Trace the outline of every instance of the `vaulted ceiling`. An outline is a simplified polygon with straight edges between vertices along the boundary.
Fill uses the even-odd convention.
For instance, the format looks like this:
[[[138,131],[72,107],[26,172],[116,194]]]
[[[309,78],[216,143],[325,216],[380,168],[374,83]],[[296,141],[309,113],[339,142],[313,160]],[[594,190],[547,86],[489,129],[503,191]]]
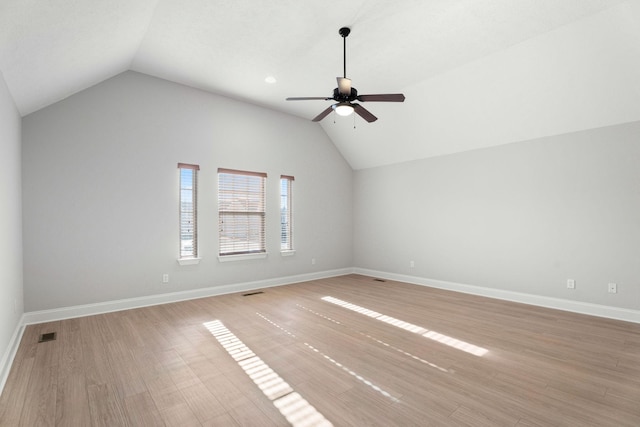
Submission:
[[[640,2],[629,0],[335,0],[312,1],[282,0],[268,2],[255,0],[1,0],[0,5],[0,71],[23,117],[126,70],[133,70],[309,119],[331,104],[326,101],[286,102],[288,96],[330,96],[342,71],[342,40],[337,30],[346,25],[353,30],[347,41],[347,73],[360,93],[405,93],[405,103],[366,103],[366,107],[380,119],[369,124],[358,117],[326,117],[320,125],[355,170],[632,121],[640,119]],[[270,75],[276,83],[264,82]]]

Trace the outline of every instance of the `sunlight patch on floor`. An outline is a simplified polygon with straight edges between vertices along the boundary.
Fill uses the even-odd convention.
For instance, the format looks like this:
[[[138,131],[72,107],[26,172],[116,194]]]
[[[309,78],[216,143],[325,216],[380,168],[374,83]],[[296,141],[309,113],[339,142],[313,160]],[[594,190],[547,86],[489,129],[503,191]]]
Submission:
[[[324,296],[322,300],[364,315],[419,335],[432,340],[479,357],[483,356],[489,351],[486,349],[455,338],[433,331],[427,329],[377,312],[345,301],[329,296]]]
[[[443,372],[449,372],[448,370],[411,353],[406,351],[391,344],[385,342],[377,338],[363,332],[350,328],[342,323],[323,314],[310,309],[301,305],[295,304],[300,308],[309,312],[326,320],[344,327],[348,329],[353,330],[357,332],[361,335],[366,337],[384,346],[392,349],[404,355],[429,366],[433,368],[437,369]]]
[[[300,395],[238,338],[226,328],[222,322],[216,320],[204,323],[204,325],[252,380],[288,421],[293,427],[328,427],[333,425]]]
[[[319,354],[321,356],[326,360],[338,367],[361,382],[394,402],[399,402],[400,400],[373,383],[337,361],[319,350],[308,343],[304,342],[304,345],[315,353]],[[255,313],[275,327],[283,331],[295,339],[296,335],[292,333],[260,313]]]
[[[388,392],[384,390],[370,381],[358,374],[349,368],[338,362],[332,358],[309,344],[305,342],[304,345],[313,351],[321,355],[325,359],[336,366],[343,370],[355,378],[359,381],[371,388],[385,397],[388,398],[394,402],[400,402],[400,400],[395,397]]]

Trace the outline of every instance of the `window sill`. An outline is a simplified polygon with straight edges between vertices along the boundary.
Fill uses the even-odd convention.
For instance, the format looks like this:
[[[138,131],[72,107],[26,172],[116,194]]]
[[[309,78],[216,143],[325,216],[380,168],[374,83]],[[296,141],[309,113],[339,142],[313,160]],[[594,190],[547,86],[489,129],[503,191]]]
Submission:
[[[287,256],[291,256],[295,255],[296,251],[294,250],[282,250],[280,253],[282,257]]]
[[[200,263],[201,258],[182,258],[177,260],[180,266],[192,265],[196,265]]]
[[[231,255],[219,255],[218,258],[220,262],[226,262],[239,261],[257,259],[263,259],[267,257],[267,252],[262,252],[260,253],[249,254]]]

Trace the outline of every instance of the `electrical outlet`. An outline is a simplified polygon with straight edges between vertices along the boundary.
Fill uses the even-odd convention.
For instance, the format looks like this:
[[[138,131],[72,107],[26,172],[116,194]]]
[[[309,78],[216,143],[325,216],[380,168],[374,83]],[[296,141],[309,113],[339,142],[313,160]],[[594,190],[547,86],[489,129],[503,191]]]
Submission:
[[[162,278],[162,282],[166,284],[167,283],[169,283],[169,274],[163,274]]]
[[[575,280],[573,279],[568,279],[567,282],[567,288],[570,289],[575,289]]]
[[[415,267],[415,263],[412,259],[410,262],[410,267],[413,268]]]
[[[609,283],[608,286],[608,292],[611,293],[617,293],[617,284],[615,283]]]
[[[311,259],[311,264],[314,265],[316,264],[316,259],[314,258]]]

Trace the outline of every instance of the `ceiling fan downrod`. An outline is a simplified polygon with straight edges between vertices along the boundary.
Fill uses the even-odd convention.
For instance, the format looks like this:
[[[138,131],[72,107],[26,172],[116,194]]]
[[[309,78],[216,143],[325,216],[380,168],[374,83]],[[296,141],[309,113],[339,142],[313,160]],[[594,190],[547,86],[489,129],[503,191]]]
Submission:
[[[347,37],[350,33],[350,28],[346,27],[341,27],[338,33],[342,36],[343,40],[343,77],[346,78],[346,39]]]

